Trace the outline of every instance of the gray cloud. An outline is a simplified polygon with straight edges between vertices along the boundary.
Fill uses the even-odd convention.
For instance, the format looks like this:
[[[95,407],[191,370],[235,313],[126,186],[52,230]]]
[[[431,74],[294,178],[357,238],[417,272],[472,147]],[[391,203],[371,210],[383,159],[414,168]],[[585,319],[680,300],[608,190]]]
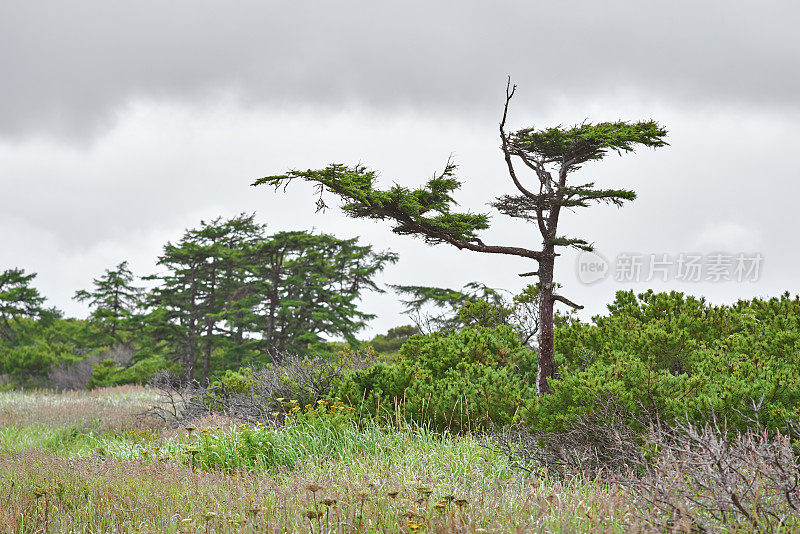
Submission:
[[[354,2],[245,2],[157,1],[114,2],[101,0],[81,2],[4,2],[0,10],[0,73],[0,135],[12,139],[44,135],[79,141],[96,136],[115,121],[120,106],[139,99],[213,101],[222,94],[232,95],[245,105],[285,109],[310,106],[337,109],[354,105],[382,111],[409,109],[422,112],[496,114],[505,76],[510,73],[525,92],[530,108],[548,107],[557,102],[611,97],[680,102],[684,105],[731,105],[798,109],[800,46],[794,31],[800,8],[795,2],[579,2]]]
[[[337,210],[315,215],[310,189],[299,184],[284,194],[247,187],[254,178],[290,168],[362,161],[381,172],[386,183],[419,184],[454,154],[465,184],[458,197],[466,209],[488,211],[486,200],[509,189],[499,152],[497,126],[506,74],[511,74],[521,90],[512,105],[512,127],[608,119],[654,117],[668,126],[671,147],[608,160],[581,170],[582,179],[637,190],[640,199],[622,210],[600,207],[563,216],[563,230],[592,240],[609,259],[622,252],[759,251],[765,255],[764,277],[756,284],[622,284],[610,281],[587,287],[576,282],[574,257],[565,252],[558,275],[570,297],[587,305],[587,314],[601,312],[617,289],[654,287],[707,295],[717,303],[755,295],[773,295],[795,286],[800,251],[785,244],[795,238],[794,200],[800,191],[793,159],[798,142],[800,42],[794,37],[800,6],[789,2],[541,2],[333,2],[98,2],[2,2],[0,15],[0,270],[16,265],[40,274],[37,284],[52,303],[77,316],[87,311],[69,297],[109,267],[126,258],[140,275],[151,272],[163,244],[204,219],[255,211],[272,231],[312,227],[400,252],[401,262],[384,272],[383,281],[456,287],[473,279],[514,290],[525,282],[515,275],[532,267],[513,258],[486,257],[392,235],[385,225],[343,218]],[[536,232],[497,216],[488,239],[494,243],[536,243]],[[393,295],[369,295],[364,309],[379,313],[376,332],[403,322]]]

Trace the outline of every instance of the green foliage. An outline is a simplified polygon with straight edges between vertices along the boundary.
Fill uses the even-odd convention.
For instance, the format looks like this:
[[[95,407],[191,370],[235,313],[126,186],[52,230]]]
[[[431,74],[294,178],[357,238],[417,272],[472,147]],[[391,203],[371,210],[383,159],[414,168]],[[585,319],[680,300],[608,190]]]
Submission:
[[[255,222],[254,215],[242,215],[229,220],[217,219],[187,231],[177,244],[167,244],[158,263],[167,271],[153,278],[160,283],[149,296],[151,312],[143,318],[144,326],[157,336],[172,358],[185,367],[187,379],[199,375],[204,380],[214,373],[246,365],[262,365],[283,352],[307,354],[325,343],[323,335],[341,336],[356,345],[355,335],[373,316],[361,311],[357,305],[363,290],[381,291],[372,280],[387,264],[397,261],[397,256],[389,252],[374,252],[370,246],[358,245],[357,239],[343,240],[330,235],[296,231],[266,235],[265,226]],[[198,373],[198,363],[202,363],[202,371]]]
[[[113,358],[103,360],[92,365],[92,375],[87,387],[90,389],[128,384],[146,384],[158,371],[165,370],[177,372],[175,365],[158,355],[145,356],[137,355],[132,364],[126,367],[118,364]]]
[[[40,295],[37,289],[31,286],[31,282],[37,275],[36,273],[26,274],[23,269],[8,269],[0,274],[0,342],[16,343],[24,325],[21,319],[28,318],[40,319],[46,322],[52,321],[61,315],[56,309],[47,309],[43,307],[45,298]]]
[[[223,410],[225,405],[224,401],[233,395],[252,395],[256,382],[249,367],[245,367],[238,370],[226,370],[222,376],[211,382],[210,387],[206,390],[204,401],[210,410],[217,411]],[[258,399],[262,402],[266,402],[268,399]]]
[[[287,458],[276,449],[276,436],[274,432],[253,428],[247,425],[243,425],[228,432],[203,432],[198,440],[184,448],[184,457],[187,462],[203,469],[236,471],[269,470],[281,465],[289,467]]]
[[[318,404],[301,407],[295,402],[284,403],[283,426],[278,430],[243,424],[233,427],[228,431],[202,431],[197,439],[181,448],[184,460],[202,469],[236,471],[274,471],[277,467],[293,468],[297,462],[307,460],[309,453],[318,456],[343,456],[355,448],[347,441],[351,436],[358,435],[353,409],[338,402],[329,403],[321,399]]]
[[[104,348],[95,346],[93,341],[103,334],[95,324],[74,319],[51,319],[20,318],[12,322],[16,337],[14,342],[0,340],[0,374],[10,374],[17,385],[39,387],[47,385],[48,374],[55,368],[70,366],[81,361]]]
[[[80,290],[75,293],[74,299],[83,302],[87,301],[92,309],[91,320],[100,326],[106,339],[100,341],[101,344],[122,342],[127,338],[124,334],[130,332],[134,325],[134,316],[141,303],[142,289],[133,285],[134,276],[128,267],[127,261],[123,261],[113,269],[107,269],[102,277],[93,280],[93,291]]]
[[[452,193],[462,185],[455,177],[456,165],[449,160],[443,172],[418,189],[411,189],[398,185],[386,190],[377,189],[376,184],[377,173],[362,165],[348,166],[340,164],[332,164],[321,170],[291,171],[285,175],[267,177],[256,180],[253,185],[269,184],[278,188],[288,181],[297,178],[315,183],[321,188],[333,191],[344,200],[343,211],[350,217],[394,221],[393,232],[402,235],[420,235],[430,244],[456,241],[479,242],[476,231],[488,228],[489,217],[485,214],[455,213],[450,210],[455,203]],[[326,207],[321,195],[316,205],[319,210]]]
[[[657,414],[665,422],[687,417],[696,422],[708,418],[712,412],[735,428],[758,423],[772,429],[784,426],[789,420],[800,416],[800,300],[784,295],[779,299],[741,301],[732,306],[710,306],[703,300],[677,293],[656,293],[649,291],[636,296],[631,292],[619,292],[606,317],[594,317],[591,324],[570,320],[555,332],[560,379],[553,382],[553,394],[542,399],[528,415],[530,423],[545,428],[563,426],[576,415],[592,410],[601,400],[612,398],[634,414],[653,416]]]
[[[405,342],[412,336],[419,333],[419,329],[415,326],[411,325],[405,325],[403,326],[395,327],[388,330],[387,334],[381,334],[377,335],[367,343],[376,353],[385,354],[391,354],[396,353]]]
[[[45,376],[52,366],[61,361],[70,360],[73,354],[71,348],[66,344],[42,342],[38,343],[0,349],[0,374],[8,374],[23,381],[33,377]]]
[[[517,131],[509,137],[514,146],[545,159],[570,160],[576,163],[602,159],[609,150],[617,152],[632,152],[637,144],[653,148],[665,146],[664,138],[667,133],[663,127],[654,121],[644,121],[633,123],[622,121],[617,122],[585,123],[568,128],[555,127],[539,130],[528,128]]]
[[[105,387],[119,384],[117,377],[126,369],[120,365],[112,358],[108,358],[92,365],[92,374],[88,386],[89,390],[98,387]]]
[[[489,307],[500,315],[507,315],[501,310],[505,308],[503,297],[499,291],[478,282],[470,282],[459,290],[425,286],[395,285],[389,286],[401,296],[400,300],[405,308],[404,313],[410,317],[421,331],[426,332],[456,329],[476,323],[473,312],[484,313]],[[483,303],[483,312],[473,309],[469,305],[478,302]],[[491,324],[503,324],[501,320]]]
[[[437,332],[427,335],[416,335],[403,345],[397,357],[389,363],[382,363],[365,370],[351,372],[343,379],[337,395],[354,405],[363,404],[362,408],[374,413],[384,410],[392,411],[396,406],[405,417],[438,428],[460,430],[484,428],[510,423],[527,400],[535,396],[534,383],[536,364],[535,355],[521,346],[518,336],[510,326],[503,325],[492,328],[471,325],[459,331]]]
[[[527,347],[531,344],[539,328],[539,290],[535,285],[529,285],[519,294],[509,298],[504,290],[496,290],[478,282],[470,282],[460,290],[432,287],[395,285],[391,287],[400,294],[406,296],[401,301],[405,306],[405,313],[409,315],[421,332],[441,331],[472,326],[494,327],[501,325],[509,325],[516,331],[522,344]]]
[[[245,367],[238,370],[226,370],[224,375],[217,380],[212,382],[212,387],[221,388],[224,392],[240,394],[250,394],[256,384],[256,382],[249,367]]]

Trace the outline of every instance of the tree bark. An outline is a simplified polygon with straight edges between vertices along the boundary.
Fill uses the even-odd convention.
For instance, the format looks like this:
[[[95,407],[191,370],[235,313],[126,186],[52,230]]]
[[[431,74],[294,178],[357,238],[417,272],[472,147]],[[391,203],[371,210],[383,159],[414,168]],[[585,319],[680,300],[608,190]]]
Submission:
[[[540,319],[538,365],[536,383],[537,394],[541,396],[550,393],[549,381],[553,376],[555,370],[554,351],[554,330],[553,325],[554,293],[553,280],[555,255],[552,244],[545,248],[543,257],[539,264],[539,305]]]
[[[213,345],[214,318],[210,315],[216,311],[215,306],[216,302],[216,264],[212,262],[211,273],[211,278],[207,305],[205,310],[206,314],[205,320],[206,332],[205,346],[203,364],[202,379],[201,383],[205,386],[209,385],[210,361]]]

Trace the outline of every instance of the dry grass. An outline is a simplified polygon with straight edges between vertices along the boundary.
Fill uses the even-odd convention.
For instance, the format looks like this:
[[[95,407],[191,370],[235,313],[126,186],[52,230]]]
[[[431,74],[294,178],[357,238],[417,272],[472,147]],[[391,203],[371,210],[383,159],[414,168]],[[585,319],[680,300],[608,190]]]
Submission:
[[[652,474],[620,485],[609,478],[580,476],[548,477],[542,469],[517,470],[508,456],[482,446],[476,437],[436,434],[417,427],[382,426],[369,420],[356,425],[321,419],[295,423],[277,431],[234,425],[230,420],[214,416],[195,421],[193,430],[157,427],[155,422],[137,418],[154,400],[151,389],[126,387],[79,393],[0,393],[0,532],[588,532],[674,532],[689,531],[728,532],[747,531],[753,527],[731,516],[688,521],[665,511],[658,488],[666,471],[684,486],[671,499],[687,500],[701,476],[680,463],[687,454],[671,460],[667,453],[658,467],[661,479]],[[268,442],[274,462],[230,464],[253,433],[257,439],[250,452]],[[800,523],[789,511],[784,525],[763,522],[764,530],[792,532]],[[795,461],[784,445],[785,466]],[[202,463],[196,448],[201,446],[208,463]],[[774,447],[765,440],[759,447]],[[218,452],[220,462],[210,461]],[[670,501],[670,508],[684,505]]]
[[[88,391],[74,391],[61,393],[50,391],[20,391],[0,392],[0,426],[21,426],[39,424],[53,427],[66,425],[99,426],[102,430],[119,429],[139,429],[144,422],[133,415],[146,411],[154,402],[157,396],[152,390],[138,386],[119,386]]]
[[[173,532],[352,532],[365,531],[408,532],[546,532],[623,532],[634,516],[624,492],[607,484],[551,480],[513,471],[507,459],[483,448],[473,437],[440,436],[418,429],[368,428],[337,433],[301,426],[286,434],[284,446],[292,467],[281,465],[267,472],[235,472],[198,470],[175,452],[198,436],[201,427],[226,427],[230,421],[213,417],[199,422],[191,437],[185,429],[142,430],[142,424],[135,416],[153,401],[151,390],[127,387],[79,393],[0,393],[0,489],[0,532],[99,532],[104,531]],[[157,449],[167,454],[149,453]]]
[[[89,458],[68,459],[61,456],[31,453],[0,456],[0,528],[10,532],[63,531],[83,531],[196,532],[205,530],[231,532],[342,532],[365,531],[412,532],[417,530],[443,532],[596,532],[623,531],[622,525],[630,518],[624,495],[600,484],[550,482],[523,475],[495,480],[468,473],[456,481],[398,465],[386,471],[382,461],[341,470],[334,463],[301,466],[290,473],[267,476],[194,471],[188,466],[172,463]]]

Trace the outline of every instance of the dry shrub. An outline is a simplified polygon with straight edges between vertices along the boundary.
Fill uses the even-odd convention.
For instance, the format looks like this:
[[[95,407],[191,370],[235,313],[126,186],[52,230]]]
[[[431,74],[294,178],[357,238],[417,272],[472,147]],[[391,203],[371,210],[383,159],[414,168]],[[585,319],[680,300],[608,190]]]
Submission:
[[[509,457],[514,466],[529,472],[542,469],[555,476],[579,475],[592,478],[607,472],[624,472],[639,468],[646,461],[640,446],[643,442],[642,423],[634,419],[632,415],[612,399],[599,401],[592,412],[577,416],[564,431],[532,431],[520,425],[505,429],[493,435],[485,442],[489,447],[502,452]]]
[[[685,423],[672,429],[660,428],[649,436],[649,447],[654,453],[654,461],[644,464],[644,471],[638,476],[619,476],[616,480],[634,491],[653,513],[650,517],[652,523],[661,528],[669,527],[705,531],[726,528],[772,532],[800,527],[800,464],[790,437],[782,433],[753,428],[744,432],[731,433],[722,425],[712,422],[701,426]]]
[[[654,418],[648,421],[637,420],[613,401],[598,403],[599,408],[575,419],[566,431],[554,432],[533,432],[523,427],[506,429],[485,441],[486,445],[507,455],[514,466],[529,472],[544,470],[555,476],[577,476],[589,481],[599,476],[630,491],[638,501],[638,524],[645,522],[656,531],[798,531],[800,527],[800,464],[797,447],[800,436],[800,423],[790,424],[785,432],[754,426],[744,431],[730,431],[711,414],[710,422],[700,425],[689,422],[668,426]]]
[[[113,359],[118,365],[127,366],[131,361],[135,351],[127,345],[117,345],[109,349],[89,356],[79,362],[65,362],[51,368],[47,375],[47,380],[50,387],[59,390],[68,390],[87,389],[92,376],[94,364],[98,363],[107,359]]]
[[[275,358],[275,363],[245,374],[246,389],[242,389],[242,382],[237,380],[235,388],[223,378],[205,387],[196,381],[185,382],[175,375],[165,371],[157,372],[149,384],[160,393],[160,399],[150,412],[171,424],[183,424],[214,413],[236,420],[254,423],[275,423],[280,420],[283,404],[288,400],[297,400],[299,405],[314,404],[319,400],[331,396],[335,382],[347,370],[364,368],[374,363],[373,355],[349,352],[340,356],[317,355],[306,357],[286,353]]]
[[[336,381],[348,370],[367,368],[375,363],[373,353],[349,352],[334,357],[323,355],[305,357],[289,354],[281,355],[273,365],[269,365],[253,372],[256,383],[254,391],[263,397],[274,399],[280,398],[297,400],[300,405],[315,404],[319,400],[330,396]]]

